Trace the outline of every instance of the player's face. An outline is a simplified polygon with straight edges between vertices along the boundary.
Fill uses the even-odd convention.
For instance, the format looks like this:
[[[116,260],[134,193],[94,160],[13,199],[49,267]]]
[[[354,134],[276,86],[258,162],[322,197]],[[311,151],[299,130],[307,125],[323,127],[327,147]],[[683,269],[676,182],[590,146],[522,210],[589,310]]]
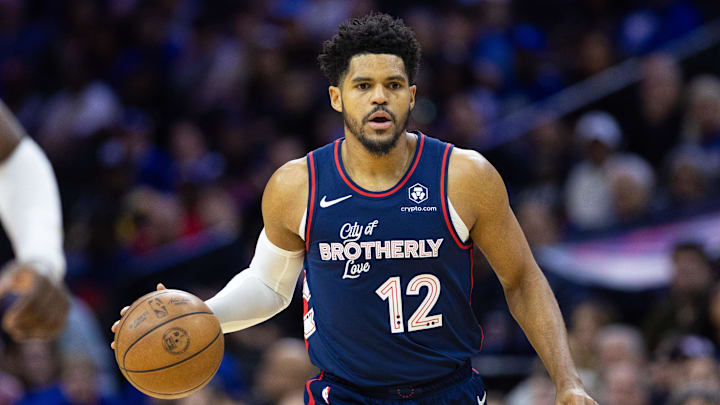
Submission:
[[[416,87],[409,84],[403,61],[399,56],[388,54],[360,54],[351,58],[348,69],[339,87],[331,86],[329,90],[333,108],[342,113],[347,134],[354,136],[371,152],[378,155],[387,154],[395,145],[400,137],[405,131],[410,112],[414,105]]]

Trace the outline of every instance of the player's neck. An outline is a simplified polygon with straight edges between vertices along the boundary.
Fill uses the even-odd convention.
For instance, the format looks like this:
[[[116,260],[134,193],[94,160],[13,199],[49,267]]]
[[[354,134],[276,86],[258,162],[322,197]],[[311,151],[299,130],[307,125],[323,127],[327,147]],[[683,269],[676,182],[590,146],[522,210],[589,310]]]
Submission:
[[[417,144],[417,136],[406,132],[397,142],[391,151],[384,155],[378,155],[369,151],[356,139],[352,136],[346,136],[341,148],[341,155],[344,167],[351,179],[360,186],[371,191],[384,191],[394,186],[406,172],[412,160]]]

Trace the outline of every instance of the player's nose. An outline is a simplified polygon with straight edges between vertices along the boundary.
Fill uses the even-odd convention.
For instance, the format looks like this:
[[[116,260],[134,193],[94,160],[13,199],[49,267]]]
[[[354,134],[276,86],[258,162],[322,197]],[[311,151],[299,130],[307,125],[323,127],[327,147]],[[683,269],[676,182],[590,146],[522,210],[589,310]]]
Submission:
[[[371,96],[372,96],[371,101],[373,105],[387,105],[388,101],[386,90],[383,85],[378,85],[373,88]]]

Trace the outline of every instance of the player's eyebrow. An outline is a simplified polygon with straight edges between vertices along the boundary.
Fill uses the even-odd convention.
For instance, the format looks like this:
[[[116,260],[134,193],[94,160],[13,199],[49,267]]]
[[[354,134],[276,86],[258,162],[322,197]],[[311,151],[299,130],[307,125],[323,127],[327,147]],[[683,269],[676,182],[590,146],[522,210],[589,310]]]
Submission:
[[[406,80],[406,78],[404,76],[400,75],[394,75],[387,78],[386,77],[386,81],[398,81],[405,82]]]
[[[355,77],[357,78],[353,78],[351,81],[355,83],[356,82],[365,82],[372,81],[372,78],[366,77]]]

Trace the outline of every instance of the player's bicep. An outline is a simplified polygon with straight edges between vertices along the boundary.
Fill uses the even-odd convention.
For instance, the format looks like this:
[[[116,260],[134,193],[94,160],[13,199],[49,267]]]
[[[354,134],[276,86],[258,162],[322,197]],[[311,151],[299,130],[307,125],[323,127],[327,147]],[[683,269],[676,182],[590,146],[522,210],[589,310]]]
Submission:
[[[480,186],[482,190],[478,193],[479,198],[476,205],[477,219],[471,230],[472,239],[485,256],[505,288],[513,288],[534,260],[525,237],[515,216],[510,207],[505,186],[499,174],[488,162],[482,169]]]
[[[286,164],[276,171],[266,185],[262,200],[262,214],[267,237],[275,246],[288,251],[299,251],[304,249],[304,243],[298,233],[299,227],[307,205],[308,187],[308,177],[305,159],[299,159]]]

